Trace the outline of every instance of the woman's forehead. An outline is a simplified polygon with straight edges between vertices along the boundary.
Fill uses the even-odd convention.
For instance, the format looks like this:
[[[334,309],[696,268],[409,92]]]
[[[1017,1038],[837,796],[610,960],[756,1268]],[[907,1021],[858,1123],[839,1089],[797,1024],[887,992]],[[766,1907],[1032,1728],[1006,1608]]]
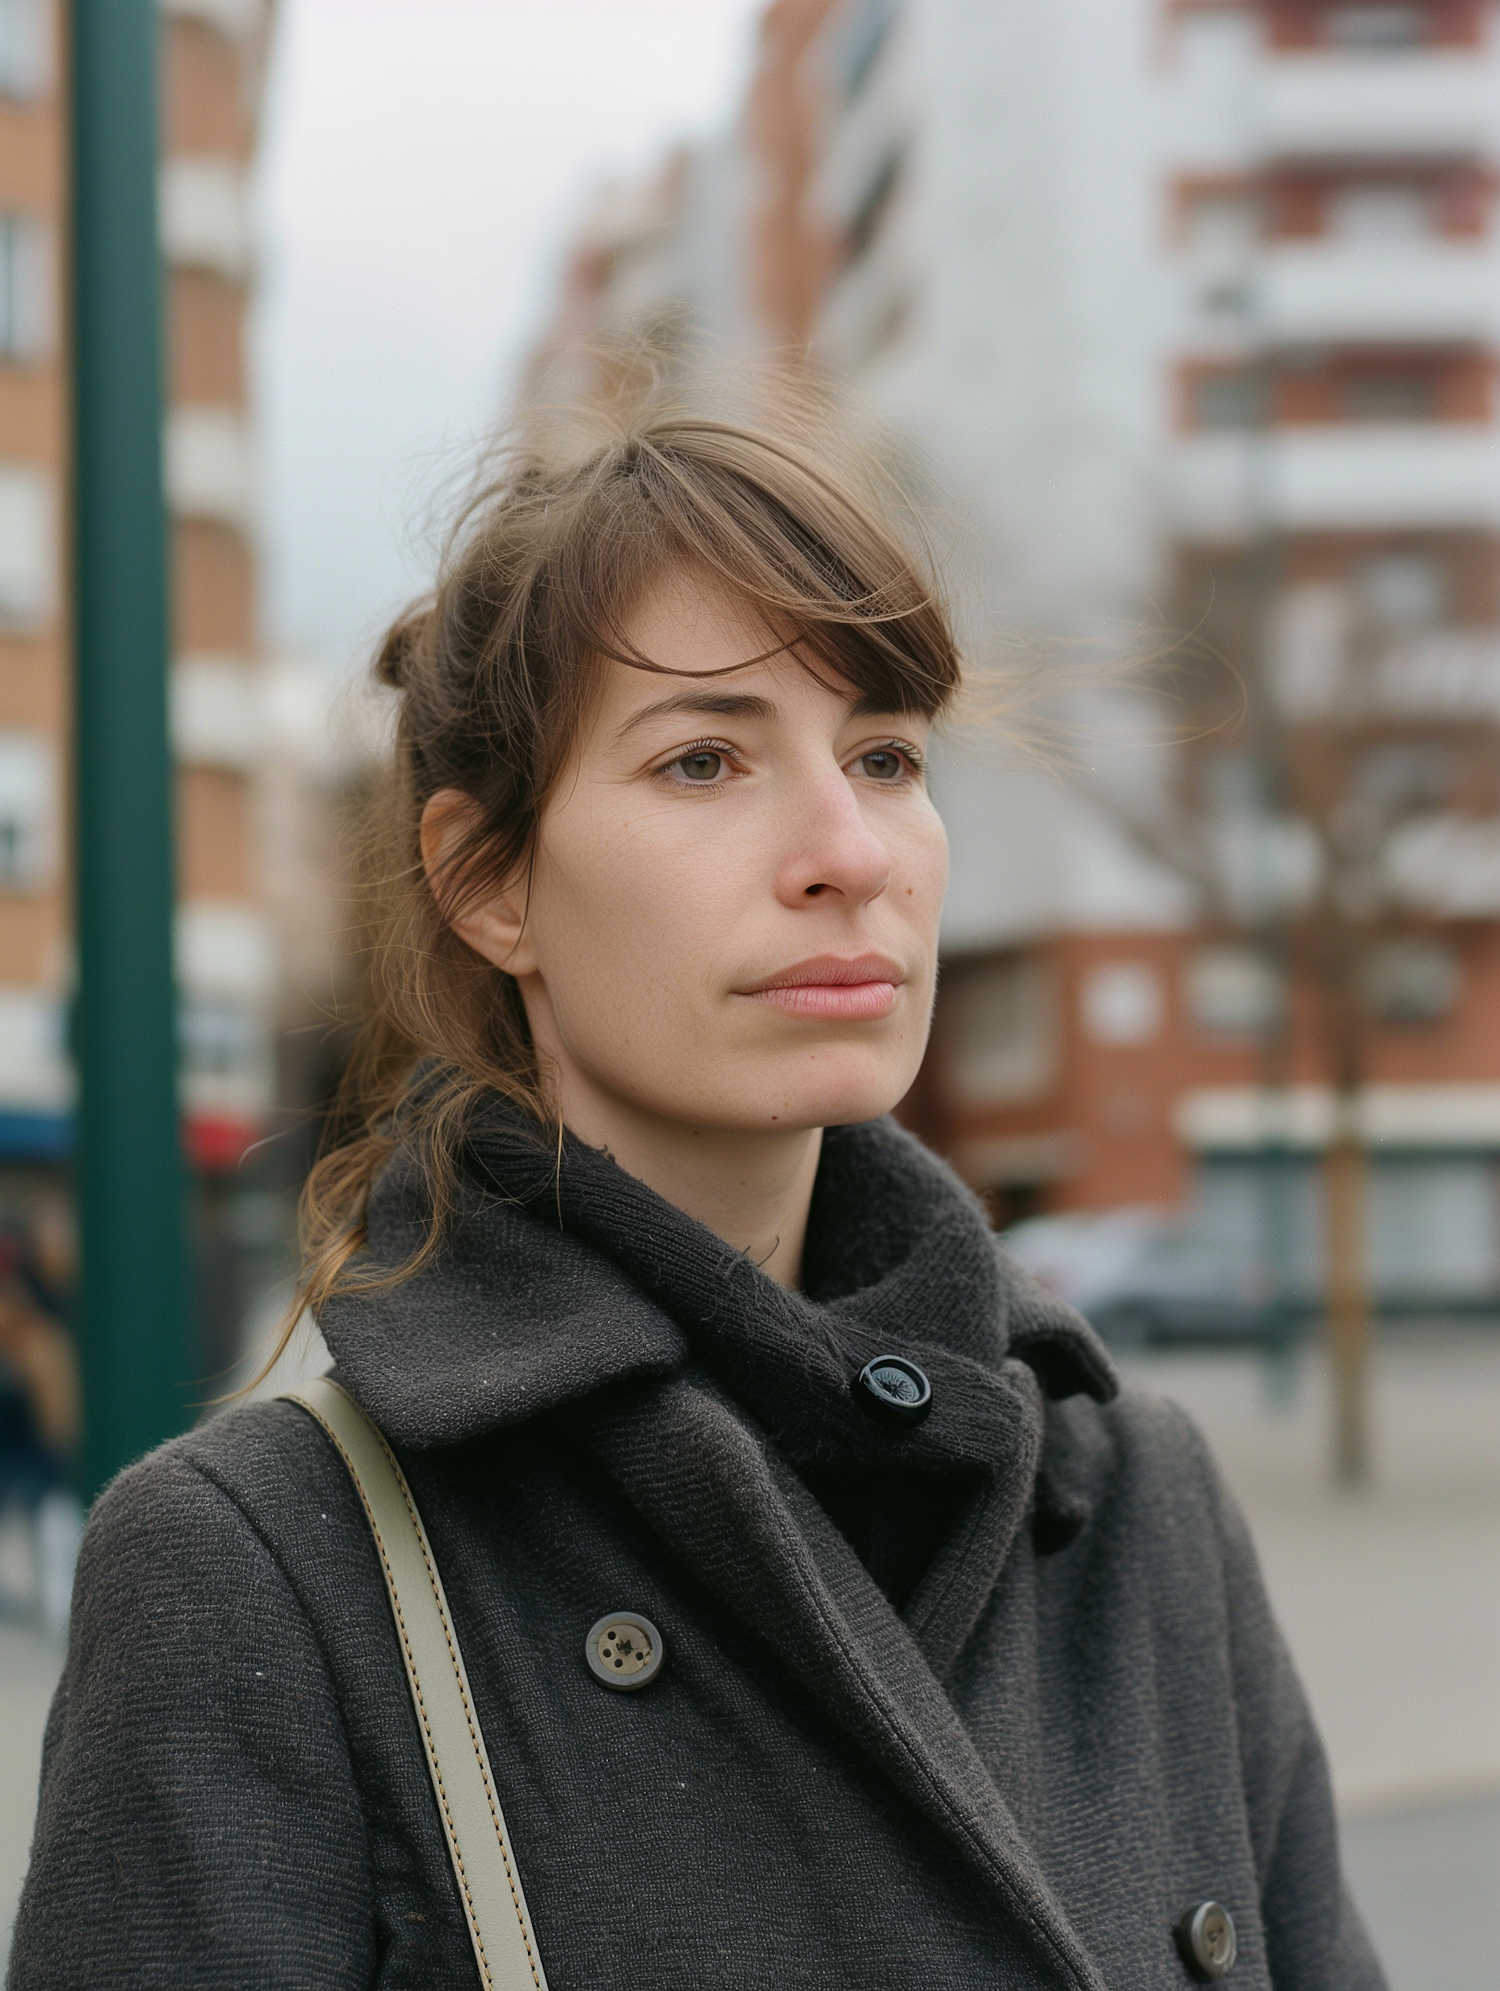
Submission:
[[[648,589],[625,618],[624,631],[629,647],[663,670],[695,670],[724,668],[771,651],[788,640],[792,632],[775,630],[770,618],[750,598],[696,569],[673,568]]]

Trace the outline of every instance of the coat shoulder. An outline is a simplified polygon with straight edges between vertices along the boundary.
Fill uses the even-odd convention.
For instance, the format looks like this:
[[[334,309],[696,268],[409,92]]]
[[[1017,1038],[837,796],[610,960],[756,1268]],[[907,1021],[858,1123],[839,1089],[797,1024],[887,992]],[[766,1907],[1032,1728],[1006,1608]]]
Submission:
[[[48,1723],[33,1856],[17,1923],[11,1981],[18,1987],[130,1984],[374,1982],[374,1924],[371,1857],[350,1718],[363,1710],[339,1677],[333,1640],[347,1619],[349,1640],[384,1666],[382,1691],[369,1696],[373,1717],[404,1717],[398,1657],[379,1645],[378,1572],[365,1586],[375,1600],[365,1613],[327,1608],[307,1526],[300,1541],[268,1525],[264,1494],[280,1475],[304,1514],[331,1516],[337,1490],[317,1452],[317,1428],[290,1404],[268,1403],[230,1412],[155,1451],[119,1475],[96,1500],[80,1551],[66,1663]],[[336,1572],[351,1562],[347,1541],[324,1544],[324,1561]]]
[[[1087,1476],[1091,1492],[1102,1492],[1112,1485],[1143,1480],[1179,1484],[1188,1475],[1201,1484],[1204,1476],[1216,1477],[1206,1441],[1187,1412],[1173,1401],[1133,1384],[1126,1384],[1106,1403],[1079,1394],[1046,1406],[1048,1449],[1066,1455],[1073,1474]]]
[[[288,1578],[304,1556],[304,1546],[331,1533],[364,1532],[363,1515],[344,1466],[313,1419],[293,1403],[278,1399],[234,1407],[161,1446],[121,1472],[101,1493],[90,1512],[80,1569],[97,1582],[105,1569],[127,1587],[142,1580],[143,1566],[186,1589],[228,1562],[275,1563]]]
[[[1124,1525],[1138,1546],[1182,1546],[1185,1535],[1239,1548],[1243,1525],[1206,1442],[1188,1413],[1173,1401],[1129,1383],[1110,1401],[1101,1403],[1080,1395],[1047,1405],[1042,1470],[1046,1483],[1096,1524],[1112,1518]]]
[[[91,1521],[115,1523],[133,1517],[166,1519],[182,1507],[207,1499],[210,1487],[236,1503],[261,1487],[336,1478],[342,1467],[313,1419],[296,1405],[279,1397],[235,1407],[168,1441],[121,1471],[100,1495],[91,1512]]]

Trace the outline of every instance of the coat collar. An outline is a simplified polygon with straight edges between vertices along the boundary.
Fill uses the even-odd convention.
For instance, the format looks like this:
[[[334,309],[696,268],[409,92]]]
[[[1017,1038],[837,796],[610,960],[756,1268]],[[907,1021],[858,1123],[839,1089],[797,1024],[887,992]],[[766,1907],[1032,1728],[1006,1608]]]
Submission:
[[[426,1236],[427,1200],[415,1160],[399,1151],[372,1192],[361,1271],[374,1279],[327,1302],[319,1321],[344,1383],[396,1443],[421,1450],[462,1442],[585,1399],[617,1384],[675,1373],[688,1363],[694,1339],[721,1329],[711,1355],[737,1394],[755,1391],[756,1349],[735,1328],[748,1318],[780,1325],[782,1350],[804,1349],[811,1373],[885,1343],[907,1344],[935,1377],[942,1368],[982,1398],[1011,1356],[1030,1366],[1050,1398],[1083,1392],[1104,1401],[1116,1392],[1112,1364],[1090,1327],[993,1247],[973,1199],[942,1164],[890,1122],[829,1131],[810,1224],[809,1283],[828,1296],[818,1302],[783,1292],[743,1256],[618,1168],[607,1154],[566,1137],[562,1157],[512,1120],[500,1119],[478,1139],[440,1248],[404,1281],[377,1283],[417,1254]]]
[[[370,1278],[326,1302],[318,1320],[343,1384],[397,1446],[423,1450],[464,1442],[582,1400],[627,1379],[669,1375],[687,1362],[688,1346],[684,1332],[621,1270],[582,1240],[544,1223],[524,1208],[464,1183],[439,1248],[414,1274],[396,1283],[368,1283],[397,1271],[421,1250],[429,1211],[422,1179],[411,1157],[398,1153],[373,1191],[367,1224],[369,1243],[357,1270]]]

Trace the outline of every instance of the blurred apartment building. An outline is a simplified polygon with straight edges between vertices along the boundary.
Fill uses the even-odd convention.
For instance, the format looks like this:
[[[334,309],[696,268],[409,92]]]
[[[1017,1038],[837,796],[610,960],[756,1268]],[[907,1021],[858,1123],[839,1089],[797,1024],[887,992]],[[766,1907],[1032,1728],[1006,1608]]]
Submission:
[[[263,0],[163,0],[161,221],[169,350],[165,459],[170,509],[173,628],[172,722],[178,763],[179,965],[182,993],[184,1131],[209,1232],[205,1275],[213,1286],[220,1185],[265,1128],[274,1097],[272,1034],[276,957],[258,869],[253,775],[261,745],[252,517],[252,458],[243,339],[253,266],[247,193],[269,12]],[[0,1199],[0,1217],[16,1224],[56,1194],[70,1139],[71,1080],[66,1045],[70,960],[66,818],[70,665],[65,592],[69,390],[64,307],[67,215],[66,9],[56,0],[0,0]]]
[[[773,0],[761,22],[756,66],[741,117],[719,138],[674,150],[656,170],[637,181],[612,181],[599,188],[563,254],[551,320],[535,348],[520,391],[523,401],[544,406],[587,398],[607,387],[612,349],[642,338],[685,370],[709,373],[722,385],[744,358],[807,345],[846,249],[838,222],[822,215],[812,198],[828,102],[826,37],[834,0]]]
[[[1149,729],[1132,699],[1102,690],[1073,699],[1087,778],[959,739],[935,771],[955,854],[933,1051],[908,1111],[1010,1219],[1035,1210],[1196,1201],[1231,1240],[1260,1224],[1266,1157],[1290,1147],[1307,1187],[1331,1122],[1328,1046],[1316,990],[1267,963],[1260,915],[1316,896],[1317,840],[1296,799],[1267,790],[1265,733],[1293,767],[1341,771],[1350,802],[1400,789],[1377,860],[1390,913],[1360,963],[1366,1121],[1375,1146],[1370,1239],[1376,1285],[1414,1302],[1500,1295],[1500,406],[1500,18],[1486,0],[1351,5],[1285,0],[780,0],[766,12],[758,70],[738,126],[642,195],[617,191],[573,262],[566,339],[680,317],[748,350],[801,341],[921,462],[958,563],[971,649],[990,660],[1050,642],[1062,666],[1162,628],[1189,632],[1175,678],[1211,657],[1223,707],[1189,739]],[[1162,794],[1230,878],[1217,898],[1147,835]],[[1316,1195],[1296,1197],[1296,1259],[1316,1253]]]

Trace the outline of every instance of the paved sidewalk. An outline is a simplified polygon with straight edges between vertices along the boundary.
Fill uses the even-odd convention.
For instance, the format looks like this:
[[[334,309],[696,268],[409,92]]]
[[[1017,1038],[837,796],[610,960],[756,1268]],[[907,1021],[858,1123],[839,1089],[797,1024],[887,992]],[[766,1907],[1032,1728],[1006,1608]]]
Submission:
[[[6,1793],[6,1802],[0,1806],[0,1968],[6,1956],[30,1843],[44,1724],[63,1655],[59,1642],[25,1626],[0,1623],[0,1789]]]
[[[1269,1404],[1262,1369],[1248,1356],[1192,1356],[1131,1361],[1129,1376],[1180,1401],[1198,1421],[1249,1517],[1280,1623],[1292,1648],[1327,1745],[1341,1809],[1347,1816],[1367,1815],[1500,1792],[1500,1332],[1426,1333],[1411,1328],[1381,1346],[1376,1363],[1373,1483],[1359,1494],[1336,1490],[1329,1481],[1327,1388],[1321,1362],[1308,1358],[1291,1403]]]
[[[1344,1853],[1349,1880],[1395,1991],[1494,1991],[1500,1976],[1500,1800],[1500,1796],[1358,1819],[1345,1826]]]

